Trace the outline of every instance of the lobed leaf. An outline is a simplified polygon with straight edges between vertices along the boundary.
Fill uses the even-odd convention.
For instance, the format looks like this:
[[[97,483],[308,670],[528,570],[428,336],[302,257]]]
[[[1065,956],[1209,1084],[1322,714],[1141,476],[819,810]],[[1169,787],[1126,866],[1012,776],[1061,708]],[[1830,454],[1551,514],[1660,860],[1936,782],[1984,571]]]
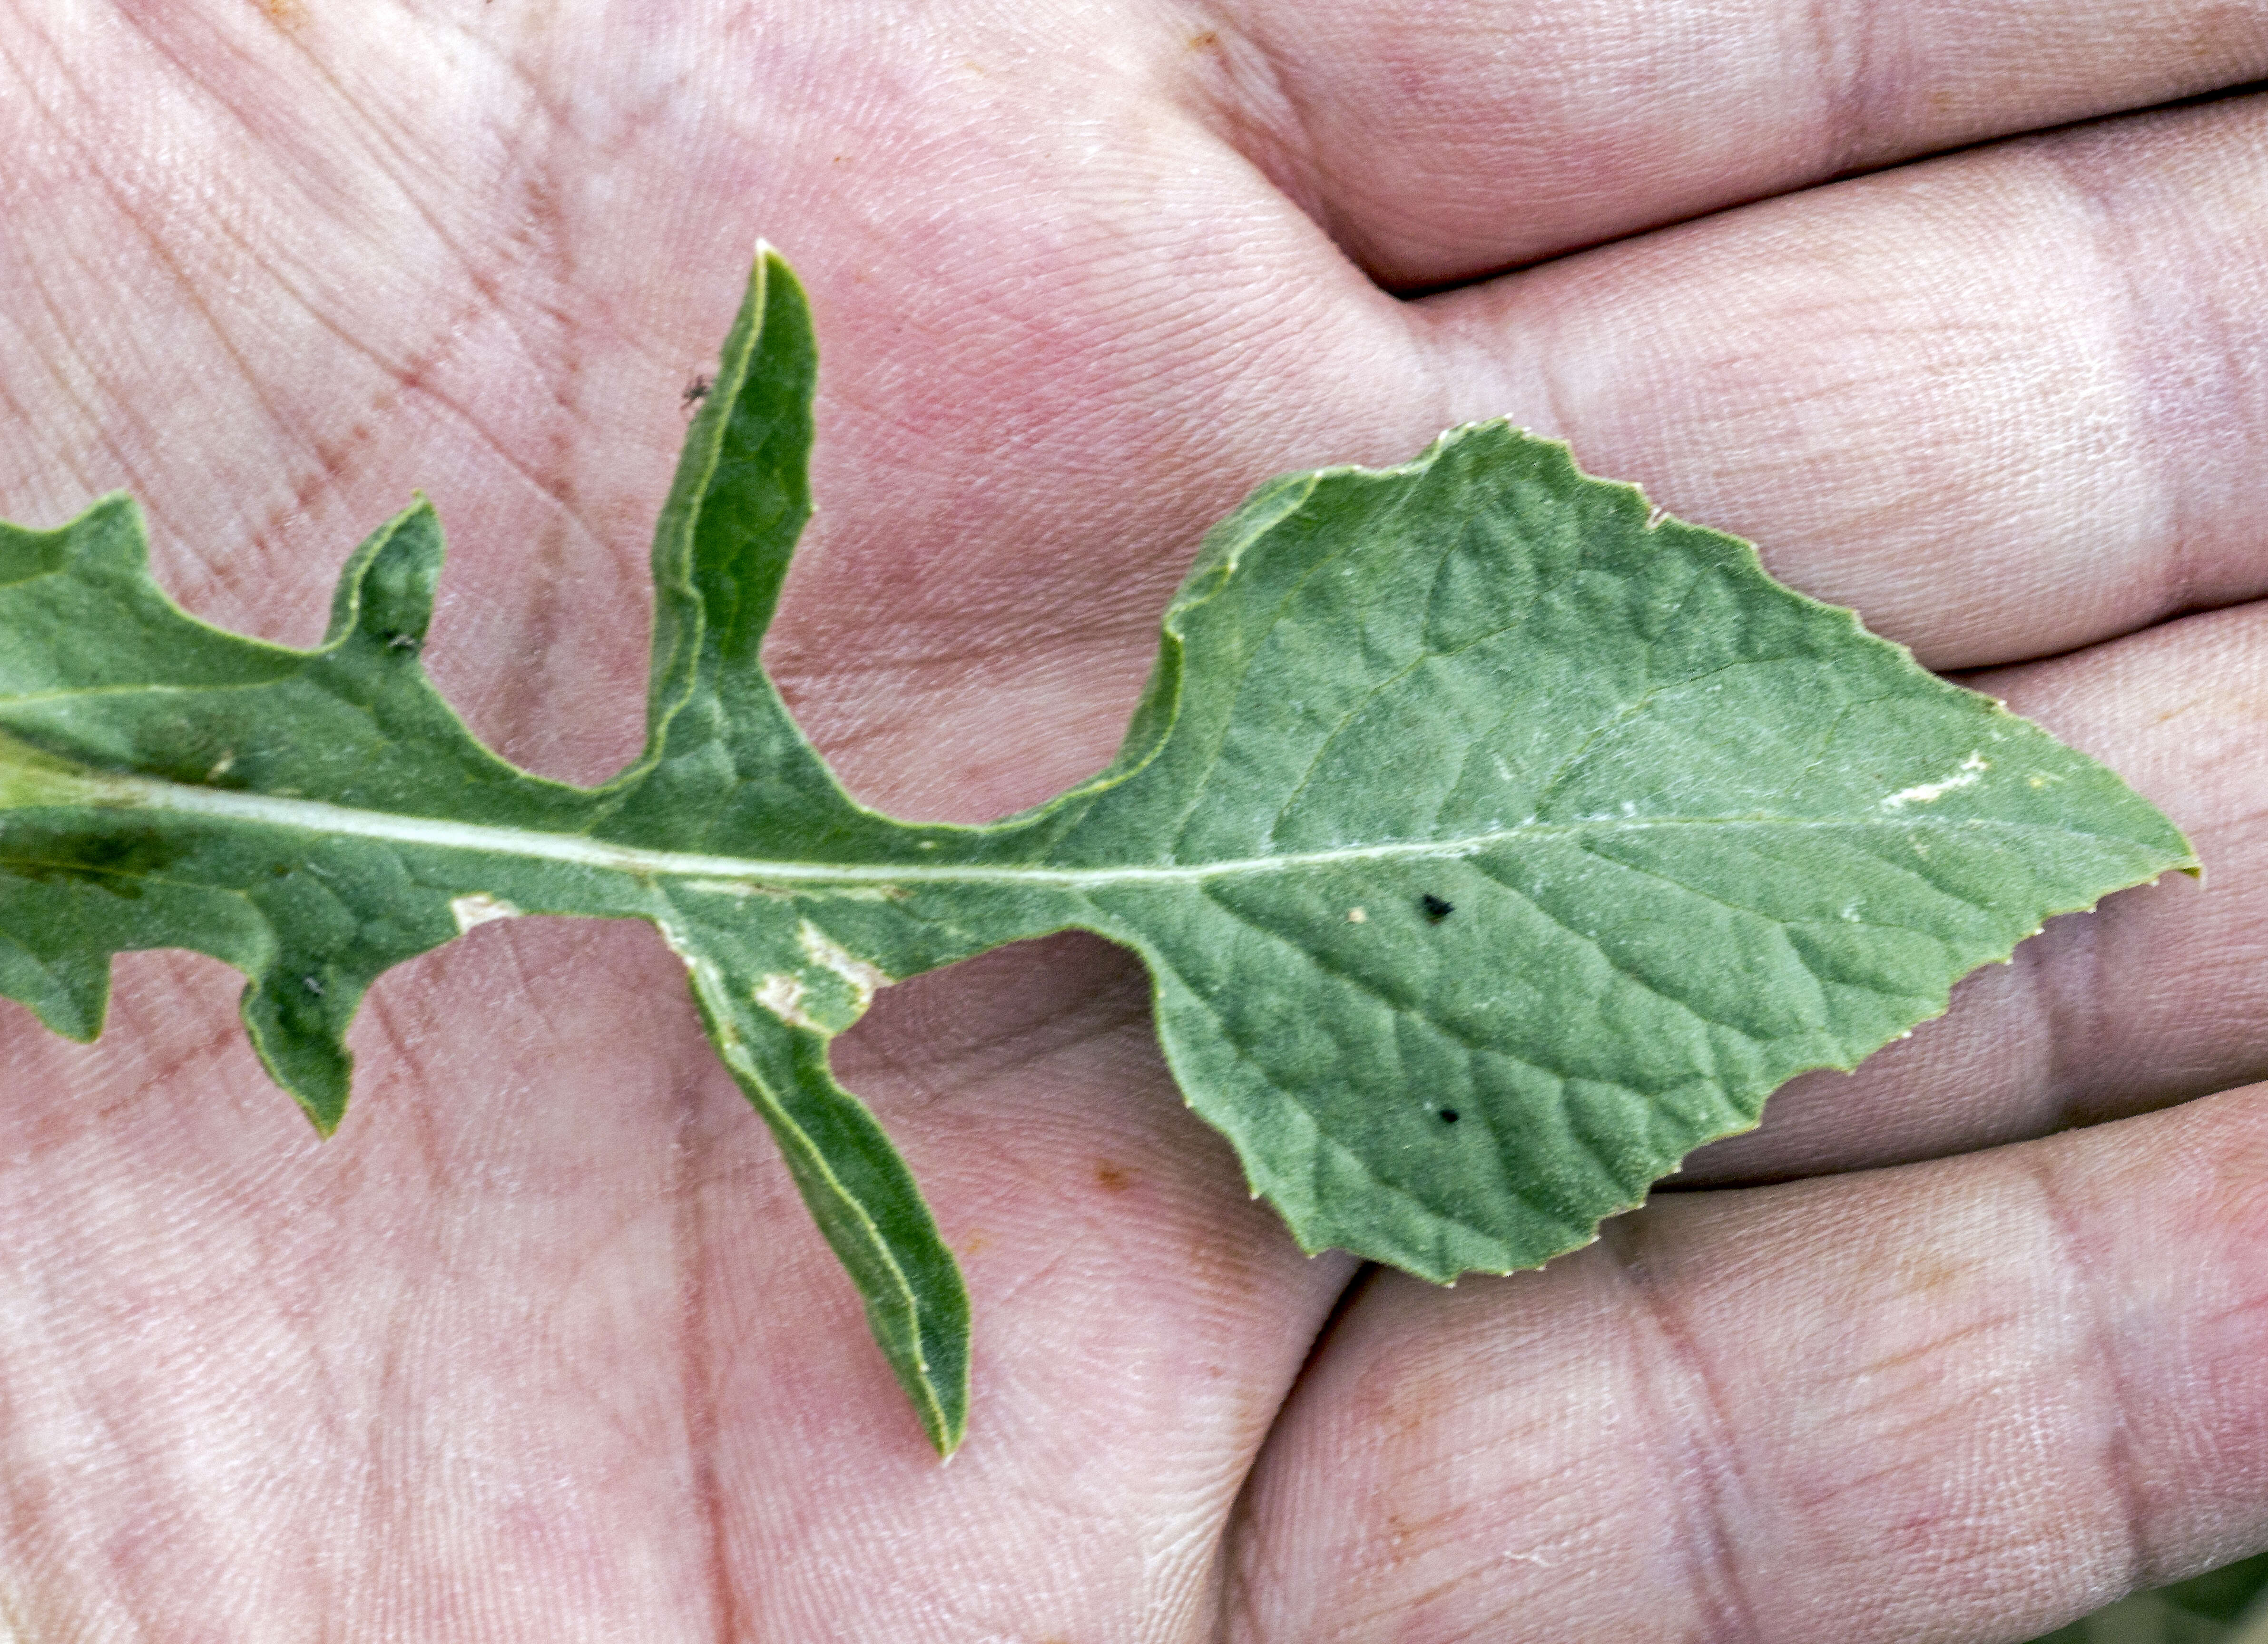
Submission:
[[[1150,966],[1165,1053],[1192,1107],[1221,1129],[1306,1249],[1337,1246],[1435,1279],[1535,1266],[1586,1241],[1699,1143],[1753,1125],[1771,1089],[1806,1068],[1849,1066],[1945,1006],[1950,984],[2064,912],[2195,860],[2175,827],[2104,768],[1765,575],[1748,544],[1651,511],[1637,491],[1582,475],[1565,448],[1494,422],[1454,430],[1403,468],[1329,470],[1274,481],[1212,532],[1166,618],[1160,660],[1118,759],[1050,804],[985,828],[903,825],[853,802],[794,724],[757,654],[804,520],[815,356],[805,300],[783,262],[762,253],[659,523],[647,745],[616,779],[586,790],[519,772],[477,744],[431,686],[419,660],[443,553],[438,522],[420,500],[348,560],[324,643],[303,652],[218,631],[179,611],[149,577],[139,513],[116,495],[54,532],[0,526],[0,990],[77,1039],[99,1032],[113,953],[189,947],[244,972],[243,1020],[265,1066],[328,1133],[348,1100],[347,1025],[375,976],[486,920],[524,912],[647,919],[680,955],[718,1053],[769,1126],[933,1443],[949,1452],[966,1427],[969,1310],[959,1273],[915,1184],[869,1112],[828,1071],[828,1046],[887,983],[1010,941],[1076,927],[1127,945]]]

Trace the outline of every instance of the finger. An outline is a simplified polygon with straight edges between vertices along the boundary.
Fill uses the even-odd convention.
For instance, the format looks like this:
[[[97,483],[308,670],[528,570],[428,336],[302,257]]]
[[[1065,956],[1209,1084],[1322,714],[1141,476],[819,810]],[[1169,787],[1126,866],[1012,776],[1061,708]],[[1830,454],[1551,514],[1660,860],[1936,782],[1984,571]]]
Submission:
[[[2268,284],[2268,99],[2253,98],[2014,143],[1743,209],[1428,302],[1456,406],[1464,415],[1502,411],[1567,437],[1587,468],[1642,482],[1664,507],[1757,540],[1776,575],[1862,616],[1939,668],[1990,665],[2072,649],[2185,608],[2228,603],[2267,591],[2268,360],[2260,319]]]
[[[1631,0],[1563,0],[1511,8],[1478,0],[1427,6],[1247,0],[1192,41],[1204,84],[1248,150],[1384,285],[1404,287],[1456,281],[1913,156],[2233,85],[2268,72],[2268,9],[2199,0],[1915,0],[1894,6],[1854,0],[1681,11]]]
[[[2055,919],[2005,967],[1988,967],[1962,984],[1948,1013],[1873,1057],[1854,1074],[1808,1075],[1772,1096],[1760,1129],[1693,1155],[1676,1185],[1770,1179],[1940,1156],[2134,1113],[2268,1076],[2268,773],[2258,756],[2268,712],[2268,610],[2256,605],[2173,622],[2071,657],[1980,675],[1970,682],[2113,766],[2178,821],[2205,865],[2202,884],[2180,876],[2110,899],[2095,912]]]
[[[2253,1088],[2146,1118],[1964,1159],[1810,1184],[1679,1198],[1612,1224],[1602,1244],[1535,1273],[1436,1290],[1399,1277],[1381,1279],[1341,1317],[1269,1443],[1240,1516],[1233,1565],[1242,1644],[1381,1639],[1865,1640],[2029,1637],[2135,1587],[2164,1582],[2268,1544],[2268,1091]]]

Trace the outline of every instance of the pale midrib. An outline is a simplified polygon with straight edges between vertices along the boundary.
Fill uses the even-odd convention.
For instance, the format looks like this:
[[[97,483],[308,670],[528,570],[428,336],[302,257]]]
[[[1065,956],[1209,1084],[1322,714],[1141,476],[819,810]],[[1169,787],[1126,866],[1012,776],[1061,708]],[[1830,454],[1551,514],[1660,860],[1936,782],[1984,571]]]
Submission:
[[[2073,832],[2044,825],[1970,818],[1940,819],[1916,817],[1790,818],[1738,817],[1598,818],[1564,823],[1527,823],[1447,840],[1393,841],[1183,864],[1086,868],[968,864],[833,864],[762,860],[638,848],[571,834],[368,811],[311,800],[202,788],[139,778],[114,777],[73,782],[91,803],[106,807],[142,809],[454,851],[538,860],[644,877],[843,887],[983,884],[1093,890],[1124,884],[1179,883],[1412,859],[1455,859],[1520,840],[1637,833],[1690,826],[1796,830],[1879,826],[1901,832],[1984,828],[2015,833]]]

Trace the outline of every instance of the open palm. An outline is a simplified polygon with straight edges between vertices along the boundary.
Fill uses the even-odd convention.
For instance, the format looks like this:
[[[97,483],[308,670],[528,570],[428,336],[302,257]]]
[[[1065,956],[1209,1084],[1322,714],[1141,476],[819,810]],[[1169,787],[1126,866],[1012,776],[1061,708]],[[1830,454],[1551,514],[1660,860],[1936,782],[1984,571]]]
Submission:
[[[0,11],[0,516],[47,525],[122,485],[144,500],[160,578],[210,620],[310,643],[344,550],[423,486],[454,546],[428,663],[480,733],[523,765],[593,782],[636,750],[644,664],[644,541],[700,375],[761,234],[787,250],[813,295],[823,350],[814,525],[767,655],[803,721],[859,796],[901,815],[978,821],[1047,796],[1108,757],[1201,528],[1275,471],[1408,457],[1451,422],[1509,415],[1681,513],[1759,539],[1771,566],[2110,762],[2187,827],[2210,871],[2063,921],[1858,1075],[1800,1081],[1758,1133],[1704,1152],[1673,1194],[1541,1273],[1442,1289],[1299,1252],[1165,1075],[1133,962],[1083,937],[1015,948],[892,990],[836,1057],[901,1144],[968,1273],[978,1331],[969,1444],[938,1465],[769,1143],[700,1036],[675,963],[645,928],[528,921],[489,928],[382,980],[357,1030],[358,1104],[320,1145],[240,1041],[228,972],[174,954],[123,961],[110,1032],[89,1050],[0,1016],[0,1633],[26,1640],[1278,1640],[2005,1639],[2268,1542],[2268,100],[2245,96],[2045,131],[2237,84],[2268,70],[2268,13],[2205,0],[1771,1],[1734,11],[1596,0],[1054,6],[267,0],[18,0]]]

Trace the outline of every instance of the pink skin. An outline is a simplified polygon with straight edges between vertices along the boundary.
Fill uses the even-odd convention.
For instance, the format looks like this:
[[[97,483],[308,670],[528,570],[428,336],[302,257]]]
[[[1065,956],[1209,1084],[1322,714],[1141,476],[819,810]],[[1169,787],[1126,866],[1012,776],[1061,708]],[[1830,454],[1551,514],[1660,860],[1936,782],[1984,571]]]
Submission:
[[[264,1081],[232,1024],[233,977],[180,955],[123,961],[109,1034],[81,1049],[0,1006],[0,1632],[41,1640],[1008,1641],[2004,1640],[2268,1542],[2268,106],[2255,97],[2114,118],[2268,74],[2268,15],[2217,0],[1769,0],[1735,11],[1601,0],[706,5],[519,0],[15,0],[0,11],[0,516],[49,525],[121,485],[149,507],[160,576],[210,620],[304,643],[347,547],[423,485],[456,543],[430,661],[478,730],[536,769],[594,781],[630,754],[640,719],[649,521],[758,235],[784,246],[814,293],[824,353],[815,524],[770,654],[807,725],[861,796],[909,815],[981,819],[1045,796],[1108,756],[1198,531],[1272,471],[1407,457],[1449,422],[1509,414],[1680,512],[1758,538],[1771,565],[2111,761],[2187,827],[2211,870],[2066,920],[1860,1074],[1803,1080],[1760,1132],[1702,1153],[1675,1192],[1543,1273],[1440,1289],[1299,1253],[1165,1075],[1134,964],[1085,939],[1011,950],[886,994],[839,1060],[901,1142],[966,1266],[978,1319],[971,1442],[947,1468],[930,1456],[761,1128],[699,1038],[675,964],[640,927],[494,924],[383,980],[357,1029],[358,1101],[328,1145]]]

